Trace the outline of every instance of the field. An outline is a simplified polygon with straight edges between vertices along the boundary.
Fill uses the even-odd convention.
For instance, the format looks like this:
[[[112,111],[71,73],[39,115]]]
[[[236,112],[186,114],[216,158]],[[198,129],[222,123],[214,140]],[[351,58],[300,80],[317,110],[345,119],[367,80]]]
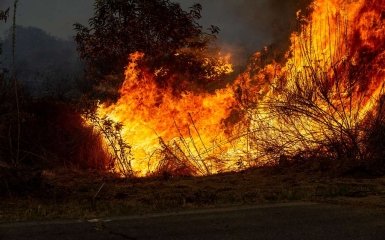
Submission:
[[[304,201],[351,205],[358,207],[385,209],[385,177],[375,178],[366,177],[362,174],[346,176],[333,176],[317,171],[304,171],[299,165],[290,167],[281,167],[252,169],[238,173],[229,173],[203,177],[180,177],[174,178],[167,175],[154,178],[121,179],[114,176],[97,173],[64,170],[47,171],[43,173],[35,183],[33,193],[24,196],[11,194],[0,201],[0,222],[63,219],[90,219],[100,217],[123,216],[127,215],[186,210],[231,206],[250,205],[256,205],[266,203],[275,203]]]

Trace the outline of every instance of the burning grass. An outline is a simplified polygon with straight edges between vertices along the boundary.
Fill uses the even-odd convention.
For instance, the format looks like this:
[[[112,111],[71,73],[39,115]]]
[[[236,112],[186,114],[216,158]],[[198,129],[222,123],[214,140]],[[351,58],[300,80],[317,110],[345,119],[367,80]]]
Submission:
[[[39,170],[12,185],[12,180],[24,175],[22,170],[2,178],[4,199],[0,201],[0,220],[18,220],[65,217],[87,218],[202,207],[293,201],[327,201],[384,207],[385,181],[381,176],[385,174],[385,114],[384,110],[385,48],[385,0],[314,0],[312,7],[313,13],[303,23],[301,31],[292,35],[290,48],[283,63],[265,62],[263,53],[256,53],[246,70],[233,83],[214,91],[193,91],[175,83],[178,75],[159,86],[155,75],[139,64],[143,54],[134,52],[125,73],[125,80],[117,102],[100,104],[84,115],[58,106],[51,108],[46,102],[31,112],[22,134],[27,141],[23,144],[35,143],[40,155],[30,151],[25,156],[48,160],[57,157],[67,165],[75,165],[107,171],[113,169],[113,174],[51,170]],[[216,68],[221,74],[230,69],[227,61]],[[0,121],[0,131],[6,133],[8,125]],[[22,186],[32,186],[26,191],[17,191]],[[5,144],[9,139],[3,134],[0,140]],[[52,114],[48,109],[60,109]],[[22,149],[31,149],[22,144]]]
[[[335,201],[352,202],[351,197],[362,199],[363,203],[378,205],[384,196],[384,178],[370,179],[348,178],[344,176],[383,176],[385,172],[385,115],[384,111],[385,47],[385,0],[367,1],[318,0],[313,3],[314,12],[305,22],[302,31],[292,36],[292,46],[284,63],[264,62],[260,53],[256,54],[247,69],[232,84],[214,91],[191,91],[183,88],[175,90],[175,79],[170,79],[170,84],[157,85],[155,76],[139,63],[143,55],[139,53],[132,54],[118,101],[87,108],[88,112],[82,115],[72,107],[42,101],[31,104],[22,111],[21,147],[23,160],[14,165],[12,154],[15,149],[15,126],[5,121],[0,122],[1,146],[10,146],[1,150],[0,175],[1,195],[7,197],[0,201],[2,219],[20,220],[38,218],[107,216],[180,209],[284,201]],[[58,171],[57,166],[73,168],[101,170],[105,173]],[[217,71],[228,71],[227,61]],[[377,200],[370,203],[366,202],[366,197]],[[3,102],[0,107],[8,110],[7,104]],[[31,170],[35,165],[45,169]],[[46,167],[53,163],[54,168]]]
[[[192,91],[184,87],[183,82],[176,86],[174,75],[161,86],[157,84],[155,75],[150,72],[140,63],[143,53],[133,53],[125,72],[125,81],[120,91],[120,99],[115,103],[99,105],[95,113],[98,118],[113,122],[120,123],[120,145],[110,141],[109,137],[105,136],[108,147],[119,163],[114,170],[125,175],[146,176],[167,172],[172,175],[207,175],[229,171],[239,171],[252,167],[277,164],[281,161],[288,161],[322,159],[335,162],[342,171],[361,167],[369,169],[376,165],[382,170],[384,165],[381,144],[372,140],[382,138],[383,114],[383,101],[385,72],[383,68],[385,64],[385,26],[383,14],[385,6],[384,0],[356,1],[332,0],[315,0],[310,7],[313,13],[301,20],[301,30],[291,36],[291,46],[283,63],[274,62],[264,63],[262,53],[256,53],[247,69],[232,84],[212,92]],[[124,157],[122,143],[130,145],[129,161],[121,161]],[[221,65],[216,68],[222,74],[230,69],[228,61],[220,61]]]
[[[238,79],[241,91],[238,97],[248,114],[253,140],[258,149],[257,158],[266,158],[276,162],[280,159],[307,159],[322,158],[334,161],[342,168],[363,166],[372,160],[373,142],[367,141],[367,135],[384,123],[373,119],[382,119],[382,97],[384,93],[384,73],[383,42],[385,35],[381,15],[385,5],[383,1],[315,1],[312,6],[313,14],[301,32],[292,35],[292,45],[286,64],[273,63],[261,68],[251,75],[252,68]],[[377,162],[380,167],[384,164]]]
[[[236,158],[239,144],[235,144],[224,131],[226,116],[229,116],[236,103],[233,97],[231,88],[219,89],[213,93],[205,92],[192,92],[188,91],[176,94],[171,86],[159,87],[155,76],[138,64],[144,54],[136,53],[131,55],[131,61],[126,70],[126,80],[121,89],[121,97],[116,103],[100,105],[94,114],[96,118],[110,120],[114,122],[122,123],[121,135],[123,140],[130,145],[133,158],[131,162],[134,175],[139,176],[149,175],[163,171],[186,172],[193,175],[204,175],[217,173],[224,169],[229,169],[233,167],[232,160]],[[218,67],[218,71],[227,71],[227,67]],[[116,144],[108,144],[113,153]],[[118,168],[117,171],[126,172]],[[226,130],[231,131],[230,127]]]

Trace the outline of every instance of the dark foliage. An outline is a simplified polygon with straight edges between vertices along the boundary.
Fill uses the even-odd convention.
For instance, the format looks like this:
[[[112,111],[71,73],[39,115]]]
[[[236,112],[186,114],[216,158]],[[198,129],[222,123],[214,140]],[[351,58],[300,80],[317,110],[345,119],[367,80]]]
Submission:
[[[365,146],[365,154],[367,161],[365,166],[365,170],[376,175],[385,175],[385,94],[379,100],[376,107],[372,113],[368,115],[367,120],[365,123],[367,127],[364,138]]]
[[[173,76],[189,76],[193,74],[195,83],[202,84],[208,81],[208,73],[214,70],[213,65],[204,58],[200,57],[203,53],[207,53],[210,44],[220,30],[214,26],[209,29],[209,33],[204,32],[197,21],[201,18],[202,5],[196,4],[191,7],[189,12],[184,11],[178,3],[173,3],[168,0],[96,0],[94,16],[89,19],[89,28],[80,24],[74,24],[77,34],[75,38],[81,58],[86,61],[88,78],[93,86],[112,75],[120,76],[116,82],[106,80],[109,84],[113,84],[116,90],[121,83],[124,69],[128,62],[128,54],[139,51],[145,54],[143,64],[156,74],[159,84],[163,86],[167,84],[166,80]]]
[[[0,72],[0,169],[40,168],[58,165],[70,165],[82,168],[94,168],[103,169],[109,166],[108,159],[102,147],[100,136],[95,133],[91,127],[86,127],[81,115],[71,103],[61,103],[54,99],[37,101],[32,99],[23,91],[23,87],[13,80],[16,76],[9,77],[5,75],[4,70]],[[37,29],[19,27],[14,34],[21,36],[20,52],[24,55],[19,58],[25,61],[32,61],[40,63],[49,67],[53,64],[36,60],[49,51],[36,50],[39,45],[53,45],[61,55],[62,59],[68,59],[68,52],[65,44],[59,41],[53,41],[54,38]],[[10,32],[5,41],[6,50],[2,59],[7,60],[5,67],[12,68],[9,58],[13,58],[11,50],[13,33]],[[6,21],[10,9],[6,11],[0,11],[0,22]],[[39,52],[35,59],[29,59],[35,51]],[[29,65],[25,62],[18,65]],[[17,74],[23,71],[15,70]],[[27,78],[23,75],[17,77]],[[64,65],[65,61],[60,63]]]
[[[6,22],[8,18],[10,9],[9,8],[7,9],[4,11],[5,10],[0,10],[0,21],[2,21]]]
[[[73,107],[66,103],[61,103],[50,100],[40,100],[38,101],[24,101],[22,108],[22,118],[20,146],[21,157],[19,162],[15,163],[11,161],[14,157],[16,142],[16,129],[15,122],[12,115],[2,119],[1,123],[4,128],[0,128],[0,162],[9,166],[26,167],[31,169],[36,168],[42,169],[61,166],[85,169],[97,169],[104,170],[111,167],[112,161],[104,149],[101,137],[92,127],[87,127],[80,113]]]

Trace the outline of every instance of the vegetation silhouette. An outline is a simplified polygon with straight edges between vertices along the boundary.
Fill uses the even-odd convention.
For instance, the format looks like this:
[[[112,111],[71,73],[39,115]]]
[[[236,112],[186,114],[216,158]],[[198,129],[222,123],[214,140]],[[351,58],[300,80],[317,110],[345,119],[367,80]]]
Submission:
[[[190,82],[191,88],[204,85],[213,80],[218,80],[222,76],[212,79],[210,73],[215,71],[218,50],[212,45],[220,29],[213,25],[206,32],[198,22],[201,17],[202,6],[198,4],[193,5],[188,12],[183,10],[179,4],[166,0],[149,0],[145,1],[137,0],[129,1],[107,0],[97,0],[94,5],[94,16],[90,18],[88,27],[77,23],[74,26],[77,33],[75,37],[80,55],[86,64],[86,76],[89,83],[89,90],[98,89],[99,97],[116,97],[116,92],[123,80],[123,70],[127,66],[129,53],[140,52],[145,54],[142,62],[151,72],[156,73],[157,79],[160,86],[174,85],[177,90],[181,82],[194,76],[194,82]],[[172,83],[168,82],[169,79],[177,79]]]

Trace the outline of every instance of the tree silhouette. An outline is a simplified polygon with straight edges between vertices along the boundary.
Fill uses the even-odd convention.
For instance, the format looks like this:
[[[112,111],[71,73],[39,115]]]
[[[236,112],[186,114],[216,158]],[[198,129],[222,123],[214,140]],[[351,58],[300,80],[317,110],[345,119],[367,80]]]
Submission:
[[[75,38],[81,58],[85,61],[87,77],[94,84],[99,83],[108,76],[122,75],[127,64],[129,54],[138,51],[146,54],[142,62],[153,73],[157,72],[157,78],[160,85],[165,85],[167,80],[171,75],[184,76],[194,74],[194,83],[200,84],[209,81],[207,72],[214,71],[215,58],[209,58],[210,46],[220,29],[212,25],[206,33],[198,22],[201,17],[202,5],[196,4],[189,8],[189,12],[184,11],[178,3],[173,3],[168,0],[96,0],[94,7],[94,16],[89,19],[89,27],[78,24],[74,25],[77,32]]]
[[[2,21],[6,22],[9,14],[9,9],[10,11],[9,7],[7,10],[0,10],[0,21]]]

